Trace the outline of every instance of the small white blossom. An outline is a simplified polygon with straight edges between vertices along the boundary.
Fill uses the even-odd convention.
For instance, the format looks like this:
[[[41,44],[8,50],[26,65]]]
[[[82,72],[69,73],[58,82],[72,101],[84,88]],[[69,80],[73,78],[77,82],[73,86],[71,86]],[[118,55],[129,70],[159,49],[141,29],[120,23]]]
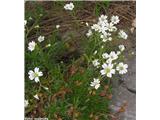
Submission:
[[[132,52],[130,53],[133,55],[136,53]]]
[[[30,20],[34,19],[30,16],[29,19]]]
[[[107,27],[108,27],[108,31],[110,32],[114,32],[118,30],[117,29],[114,25],[113,23],[109,23]]]
[[[108,27],[108,23],[107,23],[100,21],[99,20],[98,25],[99,27],[98,32],[100,32],[104,34],[104,32],[105,34],[108,29],[107,25]]]
[[[104,47],[102,44],[101,48],[103,49]]]
[[[96,55],[97,54],[97,50],[95,50],[93,54]]]
[[[57,30],[60,26],[61,25],[56,25]]]
[[[35,70],[34,71],[30,70],[29,69],[28,75],[29,73],[29,79],[31,80],[35,80],[36,83],[39,82],[39,77],[44,75],[43,74],[40,70],[39,72],[39,68],[37,67],[33,69]]]
[[[44,16],[42,15],[44,14],[39,14],[40,17]]]
[[[127,39],[128,35],[122,30],[120,30],[118,34],[120,38],[125,39]]]
[[[26,27],[27,21],[27,20],[24,20],[24,24]]]
[[[96,59],[92,61],[93,66],[98,68],[100,64],[98,61],[98,59]]]
[[[35,28],[39,28],[41,26],[37,25],[35,26],[33,27]]]
[[[35,97],[34,98],[38,100],[39,100],[39,98],[37,94],[33,96]]]
[[[45,41],[44,40],[45,37],[43,36],[39,36],[38,39],[39,42]]]
[[[112,74],[115,74],[115,69],[113,69],[113,64],[108,64],[104,63],[102,66],[103,69],[100,71],[101,75],[105,75],[110,78],[112,77]]]
[[[108,41],[112,41],[112,37],[110,37],[109,36]]]
[[[120,51],[124,51],[125,49],[124,45],[120,45],[118,46],[120,50]]]
[[[66,4],[64,7],[65,10],[71,10],[69,11],[73,10],[74,6],[73,3],[68,3],[70,4]]]
[[[122,53],[119,51],[117,51],[117,55],[120,55]]]
[[[109,58],[109,57],[108,53],[103,53],[102,55],[103,59],[105,59]]]
[[[118,16],[112,16],[111,18],[111,22],[114,24],[118,24],[119,22],[120,21]]]
[[[107,18],[107,16],[102,14],[99,18],[99,21],[104,23],[108,23]]]
[[[29,104],[28,100],[24,100],[24,107],[26,108]]]
[[[46,90],[50,89],[47,87],[46,87],[42,87]]]
[[[90,86],[95,87],[93,88],[98,89],[100,87],[100,83],[99,79],[95,79],[95,77],[93,82],[91,82]]]
[[[113,40],[112,39],[112,38],[108,36],[112,35],[109,33],[105,33],[100,36],[100,38],[102,38],[103,43],[104,42]]]
[[[85,26],[89,26],[88,22],[84,23],[87,25]]]
[[[111,64],[112,63],[112,59],[110,58],[106,60],[106,63]]]
[[[118,56],[115,52],[116,51],[111,51],[109,55],[109,58],[113,60],[115,60],[119,57]]]
[[[91,29],[95,29],[93,30],[98,31],[100,30],[100,26],[97,24],[93,24],[91,27]]]
[[[52,44],[47,44],[46,47],[50,47],[51,45]]]
[[[118,64],[116,68],[117,71],[119,71],[119,74],[123,74],[127,73],[127,71],[128,65],[121,62],[121,63]]]
[[[33,40],[32,42],[29,42],[28,45],[28,50],[33,51],[35,48],[36,44]]]
[[[92,32],[90,28],[86,34],[87,37],[90,37],[92,34]]]

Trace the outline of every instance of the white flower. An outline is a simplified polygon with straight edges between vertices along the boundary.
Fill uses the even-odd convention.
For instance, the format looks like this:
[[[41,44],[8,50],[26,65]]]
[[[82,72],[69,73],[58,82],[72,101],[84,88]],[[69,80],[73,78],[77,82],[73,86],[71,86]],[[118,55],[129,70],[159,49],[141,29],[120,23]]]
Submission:
[[[66,4],[64,7],[65,10],[73,10],[74,6],[73,3],[68,3],[70,4]]]
[[[44,40],[45,37],[43,36],[39,36],[38,39],[39,42],[45,41]]]
[[[125,39],[127,39],[128,35],[122,30],[120,30],[118,34],[120,38]]]
[[[110,58],[106,60],[106,63],[111,64],[112,63],[112,59]]]
[[[99,18],[100,23],[101,22],[108,23],[107,18],[107,16],[102,14]]]
[[[88,22],[84,23],[87,25],[85,26],[89,26]]]
[[[42,87],[46,90],[50,89],[47,87],[46,87]]]
[[[44,14],[39,14],[40,17],[44,16],[42,15]]]
[[[41,26],[37,25],[35,26],[33,27],[35,28],[39,28]]]
[[[115,74],[115,69],[113,69],[113,64],[108,64],[104,63],[102,66],[103,69],[100,71],[101,75],[105,75],[110,78],[112,77],[112,74]]]
[[[127,66],[127,64],[123,64],[122,62],[118,64],[116,68],[117,71],[119,71],[119,74],[123,74],[127,73],[128,64]]]
[[[95,79],[95,77],[93,82],[91,82],[90,86],[95,87],[93,88],[98,89],[100,87],[100,83],[99,79]]]
[[[27,23],[27,20],[24,20],[24,25],[28,24]]]
[[[33,40],[32,42],[29,42],[28,47],[29,50],[32,51],[35,49],[36,44]]]
[[[113,60],[115,60],[119,57],[118,56],[115,52],[116,51],[111,51],[109,55],[109,58]]]
[[[37,98],[35,99],[39,100],[39,98],[37,94],[33,96],[35,97],[33,98]]]
[[[117,51],[117,55],[120,55],[122,53],[119,51]]]
[[[112,37],[110,37],[109,36],[108,41],[112,41]]]
[[[133,55],[136,53],[132,52],[130,53]]]
[[[120,51],[124,51],[125,49],[124,45],[120,45],[118,46],[120,50]]]
[[[56,25],[57,30],[60,26],[61,25]]]
[[[112,16],[111,18],[111,22],[114,24],[118,24],[119,22],[120,21],[118,16]]]
[[[24,107],[26,108],[29,104],[28,100],[24,100]]]
[[[105,59],[109,58],[109,57],[108,53],[103,53],[102,55],[103,59]]]
[[[99,31],[100,30],[100,26],[98,24],[94,24],[90,27],[96,31]]]
[[[97,49],[96,52],[95,50],[93,54],[96,55],[97,53]]]
[[[39,72],[39,68],[37,67],[33,69],[35,70],[33,71],[31,70],[28,72],[29,76],[30,81],[31,80],[35,80],[36,83],[39,82],[39,77],[44,75],[43,74],[40,70]]]
[[[107,29],[108,31],[108,26],[107,28],[108,25],[109,24],[101,21],[98,22],[99,28],[98,32],[105,33],[106,31]]]
[[[52,44],[47,44],[46,47],[50,47],[51,45]]]
[[[114,25],[113,23],[109,23],[107,26],[109,32],[113,32],[117,30],[117,29]]]
[[[30,16],[29,19],[30,20],[34,19]]]
[[[109,33],[105,33],[100,36],[100,38],[102,38],[103,43],[104,42],[113,40],[112,39],[112,38],[108,36],[112,35]]]
[[[93,66],[98,68],[100,64],[98,61],[98,59],[96,59],[92,61]]]
[[[87,38],[88,37],[92,35],[92,32],[90,28],[86,34]]]
[[[102,44],[101,48],[103,49],[104,47]]]

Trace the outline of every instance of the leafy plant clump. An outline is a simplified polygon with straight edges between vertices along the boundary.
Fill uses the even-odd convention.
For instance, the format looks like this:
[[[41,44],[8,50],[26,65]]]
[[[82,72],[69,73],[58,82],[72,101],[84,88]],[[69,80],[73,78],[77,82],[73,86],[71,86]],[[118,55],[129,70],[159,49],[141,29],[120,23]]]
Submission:
[[[96,23],[86,23],[87,29],[88,27],[88,32],[84,34],[83,40],[80,45],[83,51],[79,53],[69,54],[71,50],[69,42],[64,40],[58,36],[61,25],[56,25],[52,33],[47,37],[43,35],[39,26],[39,21],[43,19],[41,12],[33,17],[26,17],[25,24],[25,117],[30,118],[38,118],[40,117],[47,118],[50,120],[110,120],[110,115],[109,117],[110,112],[109,108],[111,97],[112,99],[111,81],[116,79],[116,74],[122,75],[127,73],[128,64],[123,63],[125,57],[124,57],[123,53],[125,49],[125,46],[121,44],[117,46],[117,45],[112,44],[113,42],[126,40],[128,37],[124,30],[118,29],[117,25],[120,21],[118,16],[108,16],[103,14],[99,16]],[[63,3],[64,7],[60,9],[64,9],[68,12],[73,12],[76,7],[76,5],[72,3],[67,4]],[[38,37],[33,40],[28,39],[30,34],[36,34]]]

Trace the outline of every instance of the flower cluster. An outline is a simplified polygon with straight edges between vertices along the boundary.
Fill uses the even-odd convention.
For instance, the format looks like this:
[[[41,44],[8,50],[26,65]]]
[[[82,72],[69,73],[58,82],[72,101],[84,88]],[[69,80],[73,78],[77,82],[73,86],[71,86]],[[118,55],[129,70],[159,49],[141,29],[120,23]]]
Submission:
[[[36,44],[35,41],[32,41],[28,43],[28,50],[30,50],[32,52],[35,48]],[[39,42],[45,41],[44,40],[45,37],[43,36],[39,36],[38,39]]]
[[[117,64],[117,60],[119,57],[119,56],[125,48],[124,45],[119,45],[119,50],[121,50],[116,52],[114,51],[109,52],[111,53],[104,52],[106,53],[103,53],[100,59],[94,59],[92,62],[93,66],[97,68],[100,68],[100,66],[102,67],[100,71],[100,75],[103,76],[105,76],[109,78],[112,78],[112,75],[116,73],[116,70],[119,74],[123,74],[127,73],[127,71],[128,65],[123,63],[124,62],[121,62]]]
[[[111,78],[113,73],[114,75],[115,73],[115,69],[113,68],[116,64],[117,66],[116,70],[119,71],[119,74],[123,74],[127,72],[128,65],[127,64],[123,64],[122,62],[117,65],[116,62],[113,62],[118,59],[118,55],[120,55],[122,51],[124,51],[125,48],[124,45],[119,45],[119,47],[120,51],[114,52],[116,51],[112,51],[109,53],[111,54],[105,53],[102,54],[102,58],[106,60],[104,64],[103,62],[102,68],[104,68],[100,71],[101,75],[106,75],[106,76]]]
[[[119,62],[119,57],[125,49],[125,47],[124,45],[120,45],[118,46],[119,50],[117,51],[104,52],[98,53],[99,50],[94,50],[96,51],[92,54],[94,55],[98,54],[98,59],[97,57],[92,60],[92,63],[95,68],[99,71],[99,77],[97,78],[102,78],[103,80],[103,77],[112,78],[113,75],[117,73],[119,74],[123,74],[127,73],[127,71],[128,65],[123,63],[124,62]],[[119,39],[127,39],[128,35],[122,30],[119,30],[118,32],[118,28],[116,26],[120,21],[118,16],[112,16],[109,21],[108,18],[107,20],[108,16],[105,15],[101,15],[98,19],[98,22],[95,24],[93,24],[86,34],[87,37],[89,37],[94,34],[92,33],[94,32],[98,32],[100,36],[100,42],[102,41],[103,45],[105,44],[103,42],[110,41],[114,40],[113,39],[113,35],[115,35],[116,32]],[[95,89],[98,89],[100,87],[100,83],[99,79],[95,79],[95,77],[93,82],[91,82],[90,86],[95,87]],[[98,46],[100,47],[96,49],[103,48],[104,48],[104,46]],[[114,34],[112,34],[113,32]]]
[[[110,41],[112,41],[112,33],[117,31],[117,27],[116,26],[120,21],[118,16],[112,16],[110,20],[106,19],[109,17],[107,16],[102,14],[99,18],[97,23],[92,25],[91,27],[86,34],[87,38],[88,37],[92,35],[92,30],[93,30],[100,33],[100,38],[101,38],[103,42]],[[119,38],[126,39],[127,39],[128,36],[127,35],[123,30],[121,30],[118,32]]]
[[[38,67],[35,67],[34,70],[29,70],[28,72],[28,76],[29,80],[33,81],[34,79],[34,82],[38,83],[39,81],[40,85],[39,83],[40,87],[41,87],[46,90],[48,90],[48,87],[43,86],[40,82],[40,77],[44,76],[43,75],[43,72],[41,71],[40,70]],[[36,46],[37,46],[38,49],[36,50],[42,49],[40,46],[38,46],[40,44],[37,44],[36,41],[32,41],[28,43],[28,50],[31,51],[31,52],[35,50]],[[45,40],[45,36],[40,35],[37,39],[37,43],[38,42],[40,43],[44,41]],[[24,106],[27,107],[29,104],[28,100],[25,100],[24,102]],[[37,94],[33,96],[36,100],[39,100],[40,99],[38,95],[38,93]],[[47,48],[51,46],[51,45],[49,42],[46,46],[45,44],[45,48]],[[27,27],[27,20],[24,20],[25,27]],[[34,28],[39,28],[39,25],[35,25]],[[56,25],[57,30],[60,26],[61,25]],[[33,18],[29,17],[29,21],[30,20]],[[40,91],[36,91],[38,92]]]

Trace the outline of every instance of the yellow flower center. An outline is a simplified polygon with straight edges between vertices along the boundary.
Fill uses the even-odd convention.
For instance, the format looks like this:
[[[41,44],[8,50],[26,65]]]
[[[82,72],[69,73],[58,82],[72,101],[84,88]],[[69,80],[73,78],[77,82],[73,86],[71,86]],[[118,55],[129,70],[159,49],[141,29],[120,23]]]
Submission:
[[[107,68],[105,69],[106,73],[110,73],[111,69],[109,68]]]
[[[37,77],[39,76],[38,73],[35,73],[34,76]]]

